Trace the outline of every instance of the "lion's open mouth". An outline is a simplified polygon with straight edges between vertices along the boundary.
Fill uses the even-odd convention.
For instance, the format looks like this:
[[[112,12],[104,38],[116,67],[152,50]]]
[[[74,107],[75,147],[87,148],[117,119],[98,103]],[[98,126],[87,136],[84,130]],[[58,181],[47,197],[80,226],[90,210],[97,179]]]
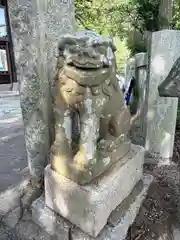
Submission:
[[[97,70],[105,68],[109,68],[109,66],[104,64],[103,62],[97,61],[94,62],[86,60],[87,61],[79,61],[74,60],[70,61],[66,64],[72,67],[74,67],[78,69],[91,71],[95,71],[97,68]]]
[[[109,68],[102,68],[104,67],[98,68],[85,68],[82,66],[77,67],[72,64],[70,65],[65,65],[64,68],[64,72],[66,76],[70,78],[75,80],[79,85],[88,85],[92,86],[101,84],[103,82],[110,77],[111,73],[112,70]]]

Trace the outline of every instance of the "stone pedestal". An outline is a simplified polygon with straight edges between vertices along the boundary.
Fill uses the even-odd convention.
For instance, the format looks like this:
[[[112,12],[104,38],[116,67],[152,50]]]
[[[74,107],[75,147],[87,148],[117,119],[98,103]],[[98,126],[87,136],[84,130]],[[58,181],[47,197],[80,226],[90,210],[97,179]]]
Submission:
[[[148,80],[149,88],[148,86],[147,107],[147,113],[146,117],[147,125],[147,133],[145,147],[146,151],[145,162],[148,163],[156,163],[162,160],[164,163],[172,158],[174,142],[175,128],[176,124],[177,108],[178,100],[174,98],[159,97],[158,89],[158,85],[165,79],[169,72],[172,66],[175,61],[180,55],[180,31],[168,30],[161,31],[152,33],[152,37],[150,47],[148,54],[149,54]]]
[[[72,223],[78,227],[84,232],[94,237],[96,237],[106,224],[109,216],[113,210],[125,200],[132,191],[134,187],[142,177],[144,158],[144,148],[139,146],[132,145],[131,151],[111,169],[92,183],[84,186],[81,186],[62,176],[53,171],[50,166],[47,166],[45,170],[45,201],[47,206],[67,219]],[[121,163],[122,160],[124,164]]]
[[[34,0],[20,0],[18,1],[8,0],[8,9],[10,20],[16,67],[17,80],[20,84],[21,105],[25,131],[25,137],[29,169],[31,174],[36,177],[43,175],[44,168],[47,163],[48,150],[52,143],[53,136],[52,117],[52,104],[51,93],[55,74],[56,74],[57,49],[58,41],[60,35],[73,32],[75,23],[74,18],[74,2],[71,0],[62,1],[56,0],[51,1],[47,0],[40,1]]]
[[[112,240],[124,240],[126,236],[129,227],[130,227],[134,220],[144,199],[145,199],[149,186],[154,178],[150,175],[144,175],[142,178],[134,188],[130,195],[112,212],[107,221],[106,225],[97,237],[91,237],[89,236],[78,228],[74,226],[66,220],[46,206],[44,196],[42,196],[35,201],[32,205],[32,217],[33,221],[52,236],[57,237],[57,239],[61,239],[66,240],[70,239],[75,240],[103,240],[107,239]]]

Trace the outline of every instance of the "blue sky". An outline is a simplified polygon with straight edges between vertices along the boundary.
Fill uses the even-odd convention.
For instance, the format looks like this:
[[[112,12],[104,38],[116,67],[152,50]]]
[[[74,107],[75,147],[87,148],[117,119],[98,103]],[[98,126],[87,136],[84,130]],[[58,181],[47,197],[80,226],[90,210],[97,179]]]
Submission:
[[[0,25],[5,25],[5,21],[4,10],[3,8],[0,8]],[[0,37],[2,37],[6,36],[6,27],[0,27]]]
[[[5,24],[4,10],[3,8],[0,8],[0,25]]]

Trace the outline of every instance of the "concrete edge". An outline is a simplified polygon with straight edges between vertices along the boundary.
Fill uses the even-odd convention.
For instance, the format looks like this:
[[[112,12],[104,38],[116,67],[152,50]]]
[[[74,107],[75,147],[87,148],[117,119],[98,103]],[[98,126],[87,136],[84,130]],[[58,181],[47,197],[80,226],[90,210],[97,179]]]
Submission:
[[[143,186],[142,191],[136,196],[135,200],[131,203],[126,211],[125,215],[123,215],[115,227],[111,227],[111,229],[107,231],[111,233],[108,235],[112,238],[109,239],[121,240],[124,240],[126,237],[129,227],[133,224],[136,217],[138,213],[143,202],[147,195],[148,189],[154,179],[154,178],[152,175],[148,174],[144,174],[142,178]]]
[[[20,96],[20,93],[17,91],[0,91],[0,98],[8,98],[9,97]]]
[[[36,181],[33,182],[33,178],[30,175],[26,167],[21,171],[23,175],[22,180],[15,185],[12,185],[0,193],[0,219],[7,215],[12,211],[18,207],[25,208],[31,205],[32,201],[33,201],[40,196],[41,188],[40,184]]]
[[[172,162],[172,158],[157,158],[159,157],[155,158],[147,157],[145,156],[144,160],[144,164],[148,165],[152,164],[153,165],[173,165],[171,164],[176,165]]]

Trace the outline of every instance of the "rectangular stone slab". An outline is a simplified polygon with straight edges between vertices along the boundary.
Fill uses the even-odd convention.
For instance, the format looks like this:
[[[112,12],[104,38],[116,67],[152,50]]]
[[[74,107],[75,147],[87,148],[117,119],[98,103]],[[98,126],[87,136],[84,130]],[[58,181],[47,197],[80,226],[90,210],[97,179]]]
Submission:
[[[67,219],[83,231],[91,236],[96,237],[107,223],[107,220],[111,213],[131,192],[142,176],[143,165],[144,161],[144,148],[139,146],[132,145],[131,150],[124,158],[127,160],[122,159],[124,163],[123,165],[119,162],[105,174],[97,179],[93,183],[83,186],[78,185],[70,180],[58,174],[51,169],[50,165],[47,166],[45,170],[45,201],[47,206]]]
[[[146,114],[144,117],[146,120],[146,127],[147,125],[146,133],[145,150],[146,148],[145,159],[146,164],[155,164],[159,163],[168,164],[173,154],[174,141],[176,121],[177,113],[178,99],[169,97],[159,97],[158,87],[166,78],[173,64],[180,55],[180,31],[170,30],[164,30],[152,33],[151,41],[149,47],[148,53],[149,57],[148,74],[148,80]]]
[[[142,178],[134,188],[130,195],[112,212],[108,220],[107,224],[96,238],[91,237],[84,233],[78,228],[75,227],[70,223],[63,218],[58,214],[57,214],[45,205],[45,199],[43,195],[35,201],[33,203],[31,208],[32,212],[32,217],[33,221],[48,233],[52,236],[56,236],[60,239],[65,240],[65,239],[80,240],[104,240],[108,238],[110,240],[124,240],[126,235],[129,228],[133,223],[136,216],[139,211],[141,205],[147,194],[148,189],[154,178],[150,175],[144,175]],[[71,236],[71,238],[68,238],[69,234]],[[71,233],[69,233],[71,228]]]

